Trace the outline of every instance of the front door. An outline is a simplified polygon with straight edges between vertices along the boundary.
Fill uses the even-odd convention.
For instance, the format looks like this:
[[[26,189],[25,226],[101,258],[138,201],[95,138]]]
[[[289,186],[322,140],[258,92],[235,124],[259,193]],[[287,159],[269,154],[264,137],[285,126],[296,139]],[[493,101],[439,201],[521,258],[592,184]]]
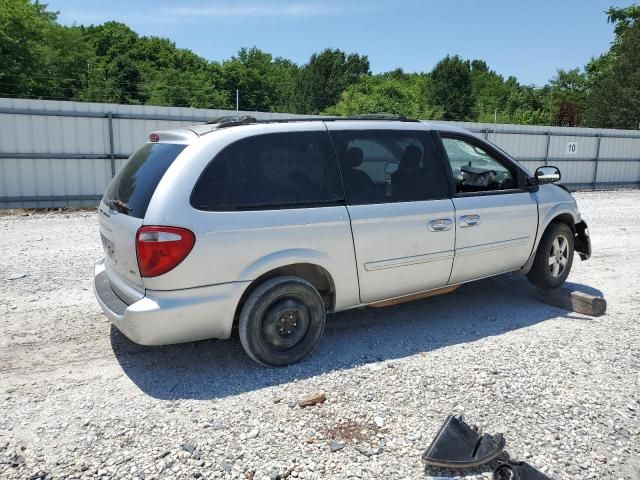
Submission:
[[[442,142],[451,166],[456,186],[456,194],[453,199],[455,210],[456,229],[455,258],[449,282],[453,284],[519,269],[526,263],[532,251],[537,232],[538,218],[537,202],[533,194],[523,189],[522,178],[516,166],[485,145],[471,137],[443,135]]]
[[[352,229],[359,281],[361,302],[369,303],[445,286],[452,268],[455,235],[454,210],[450,195],[445,164],[437,152],[431,134],[425,130],[407,131],[403,124],[403,129],[357,130],[352,122],[332,122],[327,124],[339,157]]]

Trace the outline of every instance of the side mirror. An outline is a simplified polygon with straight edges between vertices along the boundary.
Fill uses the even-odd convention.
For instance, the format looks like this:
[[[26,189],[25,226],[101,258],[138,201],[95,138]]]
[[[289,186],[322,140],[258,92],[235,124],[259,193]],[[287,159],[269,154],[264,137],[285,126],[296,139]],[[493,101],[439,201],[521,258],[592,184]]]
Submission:
[[[558,168],[554,166],[541,166],[536,169],[535,174],[535,178],[538,184],[545,184],[557,182],[561,180],[561,174]]]
[[[388,162],[385,166],[385,173],[390,175],[398,171],[399,167],[399,163],[395,162]]]

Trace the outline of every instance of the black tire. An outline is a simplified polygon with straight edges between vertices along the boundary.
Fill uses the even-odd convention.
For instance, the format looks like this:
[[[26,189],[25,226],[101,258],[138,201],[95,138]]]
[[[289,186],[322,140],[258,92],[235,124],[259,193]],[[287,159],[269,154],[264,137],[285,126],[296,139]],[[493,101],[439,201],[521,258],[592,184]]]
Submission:
[[[572,266],[574,253],[574,236],[570,227],[564,223],[552,222],[543,235],[538,247],[532,267],[527,276],[530,282],[539,288],[550,289],[556,288],[563,284],[568,276]],[[561,251],[558,256],[558,244]],[[554,244],[558,239],[559,243]],[[564,247],[564,242],[566,242],[566,247]]]
[[[266,366],[279,367],[295,363],[301,360],[311,353],[323,334],[326,320],[325,306],[321,296],[313,285],[300,278],[292,276],[280,276],[268,280],[258,286],[247,298],[241,310],[239,321],[239,334],[242,345],[247,354],[255,361]]]

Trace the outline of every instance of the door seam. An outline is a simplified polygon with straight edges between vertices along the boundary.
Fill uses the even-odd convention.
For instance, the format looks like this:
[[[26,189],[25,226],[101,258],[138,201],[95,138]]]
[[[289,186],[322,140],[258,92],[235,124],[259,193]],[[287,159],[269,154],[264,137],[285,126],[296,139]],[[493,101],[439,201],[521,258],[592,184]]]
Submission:
[[[456,259],[457,243],[457,233],[458,229],[457,212],[456,208],[455,203],[451,197],[450,200],[453,209],[454,225],[454,233],[453,256],[453,260],[452,258],[450,273],[446,283],[446,286],[450,284],[452,274]]]
[[[358,299],[362,304],[361,284],[359,276],[359,270],[353,230],[352,220],[347,201],[346,191],[342,169],[336,148],[331,133],[326,124],[326,122],[323,122],[324,127],[331,144],[333,150],[335,161],[337,165],[344,198],[344,206],[349,219],[349,226],[351,234],[354,264],[358,289]]]

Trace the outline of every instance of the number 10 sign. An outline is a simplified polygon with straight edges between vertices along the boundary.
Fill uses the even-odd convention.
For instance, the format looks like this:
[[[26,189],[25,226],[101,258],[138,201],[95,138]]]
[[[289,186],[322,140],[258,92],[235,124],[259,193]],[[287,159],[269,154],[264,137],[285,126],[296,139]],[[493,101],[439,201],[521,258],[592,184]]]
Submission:
[[[567,155],[573,155],[577,154],[577,142],[567,142],[567,149],[566,151]]]

